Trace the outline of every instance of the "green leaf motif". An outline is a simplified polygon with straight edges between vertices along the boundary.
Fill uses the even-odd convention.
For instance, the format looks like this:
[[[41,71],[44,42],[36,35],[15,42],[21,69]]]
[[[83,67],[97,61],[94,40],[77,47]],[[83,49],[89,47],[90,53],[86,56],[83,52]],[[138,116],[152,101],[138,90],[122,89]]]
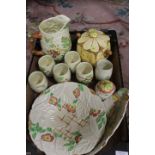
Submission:
[[[74,145],[70,145],[68,148],[68,151],[72,151],[74,147]]]
[[[98,129],[100,129],[104,126],[102,125],[105,125],[107,120],[106,115],[106,114],[107,113],[103,112],[97,117],[96,121],[98,126]]]
[[[69,140],[71,141],[67,141],[69,142],[63,145],[66,146],[68,150],[68,151],[72,151],[74,149],[76,142],[73,140]]]
[[[58,102],[58,110],[60,111],[62,107],[61,100],[59,97]]]
[[[48,94],[50,91],[50,89],[46,89],[43,93],[44,94]]]
[[[63,48],[68,49],[71,47],[71,41],[69,37],[62,37],[61,41],[62,43]]]
[[[48,132],[52,132],[52,128],[48,128],[46,129]]]
[[[64,78],[65,77],[58,77],[58,80],[62,81]]]
[[[62,133],[60,133],[56,132],[55,135],[55,137],[57,137],[61,138],[62,137]]]
[[[81,135],[79,131],[76,131],[71,134],[75,136]]]
[[[73,104],[77,104],[78,100],[76,98],[73,102]]]
[[[84,89],[83,84],[78,84],[80,90],[83,91],[84,91]]]
[[[33,139],[35,139],[37,134],[38,133],[34,132],[32,134]]]
[[[89,115],[83,120],[88,120],[90,117],[90,115]]]
[[[51,92],[50,95],[51,96],[55,95]]]
[[[38,124],[40,123],[32,123],[31,127],[29,127],[29,131],[30,131],[33,138],[34,139],[35,139],[37,134],[40,133],[47,132],[45,131],[52,132],[52,128],[43,128]]]

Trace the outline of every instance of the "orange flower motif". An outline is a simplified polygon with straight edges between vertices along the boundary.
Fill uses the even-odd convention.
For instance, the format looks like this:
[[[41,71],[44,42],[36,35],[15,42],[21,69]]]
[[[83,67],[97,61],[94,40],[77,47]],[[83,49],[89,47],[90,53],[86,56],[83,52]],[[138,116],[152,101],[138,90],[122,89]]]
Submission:
[[[79,88],[77,88],[73,91],[73,95],[77,98],[80,96],[80,92]]]
[[[49,102],[51,104],[55,105],[55,107],[58,103],[58,99],[56,97],[52,96],[51,95]]]
[[[68,112],[75,113],[76,111],[76,106],[75,106],[71,104],[66,104],[64,105],[65,109],[67,109]]]
[[[42,134],[41,139],[44,141],[51,142],[55,139],[54,138],[51,134],[48,133],[43,135]]]
[[[79,143],[82,138],[82,136],[80,135],[76,136],[75,139],[76,143]]]
[[[90,111],[90,115],[94,117],[96,117],[101,111],[102,110],[98,110],[92,109]]]

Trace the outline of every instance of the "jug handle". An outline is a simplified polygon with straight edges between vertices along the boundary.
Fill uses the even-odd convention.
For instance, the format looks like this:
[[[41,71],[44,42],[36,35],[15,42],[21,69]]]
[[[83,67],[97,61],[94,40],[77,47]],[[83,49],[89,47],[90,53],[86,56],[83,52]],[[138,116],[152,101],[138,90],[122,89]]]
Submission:
[[[32,55],[41,56],[46,55],[41,51],[35,50],[35,43],[37,39],[41,39],[41,33],[38,31],[34,32],[29,38],[29,50],[30,48],[29,52],[30,51]]]

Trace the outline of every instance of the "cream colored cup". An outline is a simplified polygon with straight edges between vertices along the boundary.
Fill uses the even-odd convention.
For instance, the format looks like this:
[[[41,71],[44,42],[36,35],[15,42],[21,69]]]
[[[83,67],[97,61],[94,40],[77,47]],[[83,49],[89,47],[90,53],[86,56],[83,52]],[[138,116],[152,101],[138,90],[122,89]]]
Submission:
[[[68,81],[72,80],[71,79],[71,73],[69,68],[67,64],[63,63],[58,63],[60,64],[55,65],[53,69],[53,72],[54,78],[58,83]]]
[[[109,60],[105,59],[102,59],[100,60],[96,63],[95,76],[97,80],[109,80],[111,77],[113,70],[113,65]]]
[[[65,62],[65,64],[66,62],[73,73],[74,73],[78,64],[82,61],[81,60],[79,53],[75,51],[71,51],[66,53],[64,58]]]
[[[45,75],[51,77],[52,75],[52,71],[55,64],[55,62],[51,55],[45,55],[41,57],[38,62],[38,65],[41,71],[45,73]]]
[[[48,82],[46,76],[40,71],[35,71],[33,72],[29,75],[28,80],[30,86],[35,92],[39,93],[45,90],[48,86]]]
[[[83,83],[87,84],[91,82],[93,78],[93,68],[91,64],[87,62],[82,62],[78,64],[76,68],[76,77],[78,81]]]

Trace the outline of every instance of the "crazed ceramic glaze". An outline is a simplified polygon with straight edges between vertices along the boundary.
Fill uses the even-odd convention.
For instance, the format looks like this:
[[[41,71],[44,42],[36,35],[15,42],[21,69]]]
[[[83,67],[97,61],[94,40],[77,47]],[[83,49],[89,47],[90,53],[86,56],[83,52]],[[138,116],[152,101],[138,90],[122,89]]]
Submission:
[[[40,23],[39,27],[41,34],[41,44],[43,52],[47,54],[51,54],[56,61],[58,61],[62,60],[66,52],[68,52],[71,48],[71,40],[69,32],[69,28],[68,24],[70,21],[70,20],[67,16],[63,15],[57,15],[57,16],[50,18],[49,18],[45,20]]]

